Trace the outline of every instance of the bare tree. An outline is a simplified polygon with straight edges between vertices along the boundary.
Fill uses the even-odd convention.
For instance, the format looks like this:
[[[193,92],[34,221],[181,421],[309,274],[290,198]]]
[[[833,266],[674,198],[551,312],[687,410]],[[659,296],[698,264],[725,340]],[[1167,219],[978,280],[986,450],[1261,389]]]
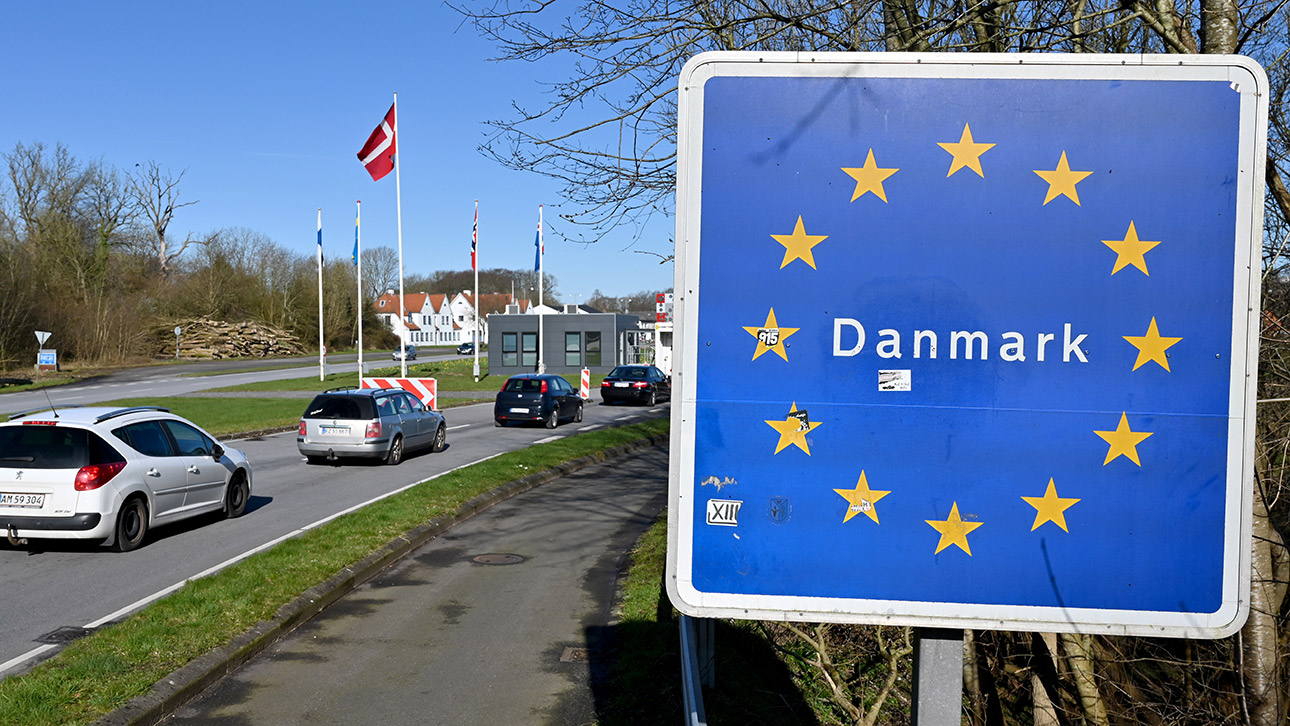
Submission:
[[[399,260],[397,251],[387,246],[379,246],[363,249],[362,269],[364,280],[363,284],[365,296],[373,300],[392,288],[397,295],[399,278]]]
[[[177,209],[195,204],[200,200],[180,202],[180,183],[187,170],[180,172],[177,176],[154,161],[149,161],[142,165],[137,164],[134,171],[128,178],[128,185],[141,216],[150,227],[146,248],[155,261],[162,276],[167,278],[171,275],[176,261],[190,245],[209,243],[209,239],[196,239],[189,235],[182,242],[174,243],[166,236]]]

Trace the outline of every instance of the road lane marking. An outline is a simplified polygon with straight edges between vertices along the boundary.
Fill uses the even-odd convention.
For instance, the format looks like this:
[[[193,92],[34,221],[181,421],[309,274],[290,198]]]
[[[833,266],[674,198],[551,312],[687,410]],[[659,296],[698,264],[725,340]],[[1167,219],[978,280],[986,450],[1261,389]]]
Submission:
[[[1,674],[29,659],[39,655],[58,646],[50,644],[44,644],[22,655],[0,664],[0,674]]]
[[[563,437],[558,435],[553,435],[537,440],[533,442],[534,445],[546,443],[554,441]]]
[[[582,427],[577,430],[579,431],[589,431],[601,428],[604,424],[596,424]]]
[[[473,424],[460,424],[462,425],[450,426],[446,429],[450,431],[454,430],[469,427]]]

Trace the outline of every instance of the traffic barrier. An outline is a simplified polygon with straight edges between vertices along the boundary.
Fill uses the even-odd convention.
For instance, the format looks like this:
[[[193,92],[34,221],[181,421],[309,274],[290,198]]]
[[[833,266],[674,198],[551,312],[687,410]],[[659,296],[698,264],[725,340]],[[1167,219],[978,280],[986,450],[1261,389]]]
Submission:
[[[584,400],[588,400],[590,396],[589,395],[590,373],[589,369],[585,368],[581,372],[581,378],[580,397]]]
[[[379,388],[388,389],[401,388],[418,397],[422,402],[433,410],[437,410],[437,380],[433,378],[361,378],[361,388]]]

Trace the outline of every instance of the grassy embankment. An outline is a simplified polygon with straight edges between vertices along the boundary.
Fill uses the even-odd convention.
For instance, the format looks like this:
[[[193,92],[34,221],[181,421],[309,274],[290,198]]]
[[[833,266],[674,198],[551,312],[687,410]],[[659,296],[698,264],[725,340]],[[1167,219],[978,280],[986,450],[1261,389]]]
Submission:
[[[619,622],[615,627],[615,648],[608,664],[605,705],[597,720],[602,726],[649,724],[668,725],[683,722],[678,617],[665,591],[667,522],[665,513],[637,542],[623,587]],[[814,724],[836,722],[827,705],[828,697],[820,683],[804,677],[803,662],[812,656],[799,644],[777,636],[775,630],[750,621],[718,620],[715,624],[715,689],[705,689],[704,696],[708,724]]]
[[[595,431],[512,452],[431,480],[335,520],[242,561],[208,577],[189,582],[173,594],[116,623],[75,642],[28,673],[0,681],[0,722],[30,726],[90,723],[149,690],[155,682],[197,657],[224,645],[259,622],[271,618],[285,604],[347,566],[352,565],[400,535],[433,518],[453,514],[463,502],[509,481],[556,466],[560,463],[652,435],[665,435],[669,424],[663,419],[631,426]]]

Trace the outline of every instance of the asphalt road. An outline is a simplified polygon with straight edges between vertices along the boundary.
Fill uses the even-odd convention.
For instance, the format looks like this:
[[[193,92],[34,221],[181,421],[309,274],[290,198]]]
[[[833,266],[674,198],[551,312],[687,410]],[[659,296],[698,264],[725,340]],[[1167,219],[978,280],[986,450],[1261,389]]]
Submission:
[[[85,405],[123,398],[180,396],[212,388],[237,385],[259,381],[288,379],[317,375],[319,371],[317,358],[304,357],[272,360],[241,359],[142,367],[115,372],[67,385],[29,391],[0,394],[0,415],[55,405]],[[352,369],[357,375],[357,362],[355,354],[329,357],[329,373]],[[387,354],[365,355],[364,370],[395,365]],[[455,354],[437,354],[422,357],[417,362],[458,359]],[[269,370],[213,375],[194,375],[263,368],[276,366]]]
[[[584,724],[596,721],[596,702],[605,697],[605,654],[612,637],[614,589],[631,545],[667,503],[667,448],[652,448],[623,460],[584,469],[508,500],[448,531],[346,596],[164,721],[168,724]],[[510,564],[482,564],[475,557],[517,554],[523,561]]]
[[[295,432],[232,442],[247,453],[254,468],[252,497],[245,515],[235,520],[201,519],[155,529],[141,550],[117,555],[97,546],[39,540],[25,547],[14,547],[0,538],[0,611],[4,614],[0,637],[0,676],[20,672],[57,651],[59,637],[44,638],[66,627],[70,633],[115,621],[183,584],[187,579],[219,569],[257,550],[365,503],[445,471],[555,437],[667,415],[666,404],[652,409],[587,405],[582,424],[565,423],[554,431],[538,427],[493,428],[491,404],[479,404],[446,410],[449,448],[440,454],[412,453],[397,467],[373,465],[308,466],[296,450]]]

